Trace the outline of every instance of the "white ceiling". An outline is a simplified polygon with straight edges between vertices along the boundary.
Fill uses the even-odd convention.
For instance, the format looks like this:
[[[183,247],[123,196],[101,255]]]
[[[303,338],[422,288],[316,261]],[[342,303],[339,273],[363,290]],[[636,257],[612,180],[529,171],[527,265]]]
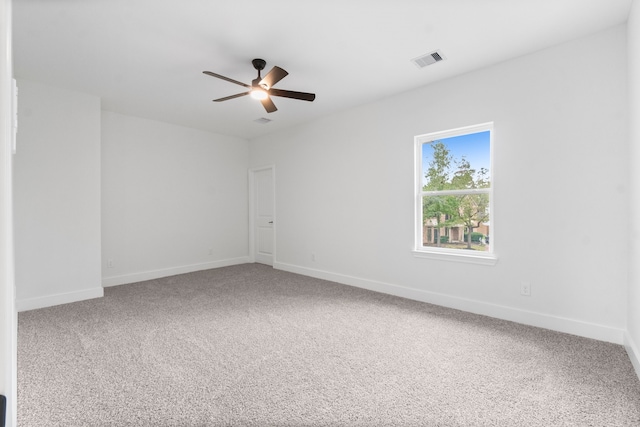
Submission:
[[[632,0],[270,0],[13,0],[14,67],[16,76],[101,97],[103,109],[250,139],[307,121],[535,51],[623,23],[627,18]],[[205,69],[249,84],[257,75],[250,62],[254,57],[267,60],[266,72],[276,64],[291,73],[275,86],[282,89],[317,93],[314,103],[273,97],[279,111],[267,114],[258,101],[245,97],[214,104],[213,99],[245,91],[243,87],[202,74]],[[410,59],[440,49],[447,59],[421,70]],[[261,116],[274,120],[266,125],[253,122]]]

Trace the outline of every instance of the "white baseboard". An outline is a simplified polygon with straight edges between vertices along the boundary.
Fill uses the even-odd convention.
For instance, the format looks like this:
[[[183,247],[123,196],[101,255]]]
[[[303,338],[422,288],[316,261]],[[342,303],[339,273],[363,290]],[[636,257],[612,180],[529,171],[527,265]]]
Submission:
[[[58,294],[48,295],[40,297],[21,299],[16,299],[16,307],[18,312],[26,311],[75,302],[102,297],[104,293],[102,287],[98,287],[84,290]]]
[[[234,265],[242,264],[250,262],[248,256],[229,259],[189,265],[161,269],[127,274],[117,276],[103,277],[102,282],[103,287],[108,287],[132,283],[187,273],[204,270],[217,268]]]
[[[317,278],[419,301],[519,323],[570,334],[623,345],[624,340],[624,330],[577,320],[566,318],[499,305],[443,294],[355,277],[278,262],[274,262],[274,268]]]
[[[639,379],[640,379],[640,348],[636,344],[631,337],[628,332],[625,332],[624,337],[624,345],[634,368]]]

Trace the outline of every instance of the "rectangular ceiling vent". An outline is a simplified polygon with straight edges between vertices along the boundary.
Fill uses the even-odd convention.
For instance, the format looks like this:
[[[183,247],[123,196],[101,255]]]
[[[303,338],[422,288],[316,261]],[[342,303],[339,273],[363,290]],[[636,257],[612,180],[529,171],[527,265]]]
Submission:
[[[260,118],[253,121],[260,124],[266,124],[272,121],[271,119],[265,118]]]
[[[428,54],[420,56],[411,60],[417,67],[422,68],[436,63],[441,61],[445,59],[445,58],[441,51],[435,51]]]

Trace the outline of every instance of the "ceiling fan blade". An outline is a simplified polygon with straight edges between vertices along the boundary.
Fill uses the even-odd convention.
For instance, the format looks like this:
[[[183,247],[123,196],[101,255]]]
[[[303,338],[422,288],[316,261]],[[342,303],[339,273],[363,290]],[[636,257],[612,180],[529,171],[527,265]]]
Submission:
[[[264,78],[259,82],[260,86],[264,86],[268,89],[275,85],[275,84],[288,75],[288,72],[278,66],[274,66]]]
[[[311,93],[300,92],[278,89],[274,88],[269,90],[269,94],[273,96],[277,96],[295,99],[308,101],[312,102],[315,98],[315,94]]]
[[[245,93],[241,93],[225,97],[213,100],[215,102],[220,102],[236,98],[250,94],[250,92],[243,92]]]
[[[208,75],[214,77],[225,80],[229,82],[234,83],[248,88],[252,87],[250,85],[243,83],[227,77],[208,71],[203,71],[203,73]]]
[[[271,113],[277,111],[277,109],[270,97],[268,97],[263,100],[261,100],[261,102],[267,112],[267,113]]]

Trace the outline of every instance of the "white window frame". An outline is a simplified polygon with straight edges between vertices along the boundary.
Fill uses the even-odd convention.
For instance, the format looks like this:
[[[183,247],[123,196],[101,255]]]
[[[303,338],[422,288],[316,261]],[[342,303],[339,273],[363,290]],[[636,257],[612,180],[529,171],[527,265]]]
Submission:
[[[414,221],[415,239],[413,255],[418,258],[425,258],[485,265],[496,265],[498,258],[495,251],[494,228],[494,199],[493,195],[494,183],[493,148],[494,127],[492,122],[420,135],[414,137],[415,161],[415,216]],[[489,194],[490,224],[489,233],[490,251],[485,252],[423,246],[423,197],[434,194],[443,195],[468,194]],[[475,133],[484,131],[490,131],[490,161],[491,183],[490,188],[484,189],[455,190],[441,191],[423,191],[423,179],[424,173],[422,161],[422,145],[441,139]]]

